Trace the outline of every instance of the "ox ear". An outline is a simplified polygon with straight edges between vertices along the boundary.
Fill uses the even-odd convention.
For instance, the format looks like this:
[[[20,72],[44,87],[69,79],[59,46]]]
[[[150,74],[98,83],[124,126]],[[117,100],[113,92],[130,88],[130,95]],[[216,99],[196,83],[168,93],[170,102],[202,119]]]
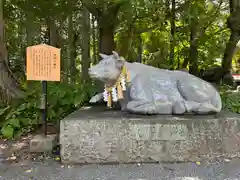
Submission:
[[[103,59],[108,57],[108,55],[102,53],[98,54],[101,55],[99,56],[103,58]]]
[[[112,52],[114,59],[117,59],[115,60],[119,59],[119,55],[116,51],[112,51]]]

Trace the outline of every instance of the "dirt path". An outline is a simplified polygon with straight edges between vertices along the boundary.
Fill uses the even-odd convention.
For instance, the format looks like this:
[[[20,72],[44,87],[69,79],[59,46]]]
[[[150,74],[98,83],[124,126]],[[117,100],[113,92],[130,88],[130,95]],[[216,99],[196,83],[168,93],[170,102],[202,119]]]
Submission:
[[[44,153],[31,153],[29,149],[30,140],[37,134],[44,134],[44,130],[45,129],[41,128],[36,131],[37,132],[31,133],[30,133],[18,139],[12,140],[0,139],[0,163],[4,163],[19,164],[37,160],[43,160],[47,158],[55,158],[53,157],[52,156],[52,152],[47,154],[48,153],[42,154]],[[49,124],[48,129],[48,134],[56,134],[56,128]],[[56,152],[56,156],[60,153]]]

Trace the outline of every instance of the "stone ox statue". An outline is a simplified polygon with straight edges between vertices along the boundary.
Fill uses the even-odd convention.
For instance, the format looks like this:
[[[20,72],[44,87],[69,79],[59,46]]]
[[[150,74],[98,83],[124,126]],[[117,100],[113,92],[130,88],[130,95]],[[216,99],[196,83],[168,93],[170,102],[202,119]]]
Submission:
[[[97,64],[89,69],[89,74],[91,78],[100,80],[106,85],[111,86],[115,84],[119,77],[123,67],[125,67],[130,76],[129,81],[126,85],[126,90],[123,94],[123,99],[119,100],[119,102],[123,111],[140,114],[175,114],[194,113],[199,114],[216,113],[221,111],[222,105],[220,96],[217,90],[209,83],[184,71],[170,70],[161,69],[135,62],[134,63],[130,63],[119,57],[118,53],[115,52],[111,55],[99,54],[103,59]],[[103,99],[103,93],[99,93],[90,99],[90,103],[94,103]]]

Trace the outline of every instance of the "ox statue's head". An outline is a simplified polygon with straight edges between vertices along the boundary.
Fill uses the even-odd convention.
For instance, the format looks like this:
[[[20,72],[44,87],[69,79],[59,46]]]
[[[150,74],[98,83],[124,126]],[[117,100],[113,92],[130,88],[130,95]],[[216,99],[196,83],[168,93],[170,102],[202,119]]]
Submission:
[[[117,81],[121,72],[122,66],[123,66],[125,61],[119,56],[117,52],[113,51],[113,54],[111,55],[101,54],[100,52],[100,55],[103,59],[97,64],[92,66],[88,71],[91,78],[99,80],[105,83],[106,84],[112,83]]]

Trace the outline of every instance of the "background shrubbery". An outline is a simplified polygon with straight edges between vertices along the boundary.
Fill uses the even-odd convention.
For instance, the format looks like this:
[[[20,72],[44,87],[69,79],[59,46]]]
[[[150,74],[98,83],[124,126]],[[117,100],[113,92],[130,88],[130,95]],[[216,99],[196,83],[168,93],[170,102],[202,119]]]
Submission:
[[[39,83],[32,83],[28,86],[27,91],[27,95],[26,99],[15,102],[10,106],[1,107],[0,112],[0,121],[1,135],[6,138],[10,138],[22,135],[22,134],[27,133],[37,128],[41,120],[40,105],[41,88],[41,84]],[[61,119],[85,104],[88,103],[90,97],[94,92],[94,86],[86,84],[84,85],[78,84],[73,86],[69,84],[52,83],[52,82],[48,84],[48,121],[55,124]]]
[[[41,120],[41,116],[39,108],[40,104],[41,85],[38,81],[38,83],[32,83],[28,86],[27,91],[28,95],[26,99],[16,102],[12,106],[1,107],[0,112],[0,122],[1,134],[4,138],[8,138],[17,137],[23,134],[31,131],[38,127],[38,125]],[[55,124],[64,117],[69,114],[76,110],[80,107],[87,104],[91,96],[95,93],[96,87],[92,85],[87,84],[83,85],[79,84],[75,86],[71,86],[70,84],[50,83],[48,85],[48,122]],[[230,88],[224,85],[221,89],[221,95],[224,109],[233,112],[240,113],[240,92],[231,93],[226,90]]]
[[[12,0],[4,0],[0,5],[0,22],[5,22],[0,28],[0,105],[0,128],[1,136],[9,138],[16,137],[37,128],[41,118],[39,111],[41,84],[37,82],[26,82],[26,47],[44,43],[50,44],[61,49],[61,83],[49,83],[48,90],[48,121],[54,124],[65,116],[88,102],[89,96],[96,88],[89,84],[88,68],[100,60],[99,53],[111,54],[114,49],[129,62],[137,61],[160,68],[173,69],[184,69],[199,77],[209,77],[208,81],[217,83],[230,72],[240,72],[240,44],[237,44],[240,35],[237,28],[240,23],[239,8],[238,0],[223,0],[219,1],[207,0],[167,0],[163,1],[151,0],[50,0],[46,1]],[[225,109],[239,113],[239,93],[230,94],[223,86],[221,93]],[[10,106],[4,105],[21,96],[21,89],[17,86],[26,86],[27,96],[25,100],[14,101]],[[209,73],[209,69],[217,66],[221,68]],[[19,85],[16,81],[22,81]]]
[[[223,105],[223,109],[226,110],[233,112],[238,113],[240,114],[240,92],[233,92],[229,91],[230,87],[226,86],[222,86],[222,87],[220,91],[221,96]]]

